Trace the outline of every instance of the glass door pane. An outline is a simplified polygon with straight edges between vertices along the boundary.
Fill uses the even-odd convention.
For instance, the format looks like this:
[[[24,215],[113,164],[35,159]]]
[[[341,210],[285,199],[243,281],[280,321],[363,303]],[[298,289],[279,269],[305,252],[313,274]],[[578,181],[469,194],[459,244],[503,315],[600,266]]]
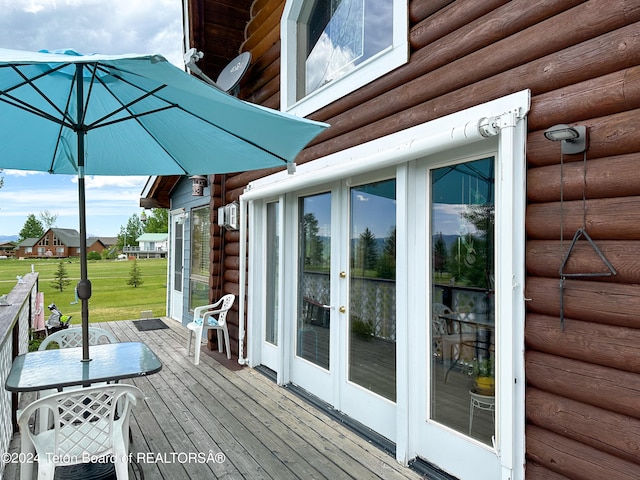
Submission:
[[[298,317],[296,333],[296,355],[309,361],[329,371],[330,333],[330,273],[331,259],[331,192],[300,198],[298,223],[299,245],[298,260],[299,270],[298,293]]]
[[[433,288],[430,324],[432,352],[431,365],[431,418],[442,424],[489,445],[494,434],[496,412],[494,370],[495,359],[494,250],[494,157],[433,169],[431,175],[431,227],[432,257],[431,280]]]
[[[396,400],[396,247],[396,180],[393,179],[351,188],[350,199],[350,271],[349,328],[349,380],[392,401]]]
[[[279,307],[278,300],[279,270],[279,253],[280,241],[279,237],[280,219],[280,204],[276,202],[267,204],[266,261],[266,310],[265,341],[276,346],[278,345],[278,317]]]
[[[173,289],[178,292],[182,292],[183,259],[183,225],[182,221],[175,221],[174,226],[173,267],[174,282],[173,283]]]

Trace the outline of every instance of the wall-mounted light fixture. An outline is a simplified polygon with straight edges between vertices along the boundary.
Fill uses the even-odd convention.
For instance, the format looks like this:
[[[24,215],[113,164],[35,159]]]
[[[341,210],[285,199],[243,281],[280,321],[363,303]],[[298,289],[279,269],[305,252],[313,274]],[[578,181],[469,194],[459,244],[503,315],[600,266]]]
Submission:
[[[208,186],[208,181],[206,176],[197,175],[189,177],[192,181],[192,196],[203,196],[204,188]]]
[[[560,124],[549,128],[544,132],[544,136],[549,140],[554,141],[561,141],[561,154],[575,154],[584,152],[587,147],[587,130],[585,126],[575,125],[577,126],[571,126],[564,124]]]
[[[176,224],[177,223],[181,225],[184,224],[185,220],[186,216],[187,218],[186,209],[183,207],[174,212]]]
[[[239,230],[239,220],[238,216],[239,212],[239,205],[236,201],[218,208],[218,225],[228,230]]]
[[[140,217],[140,221],[145,225],[148,219],[145,211],[143,210],[141,213]]]

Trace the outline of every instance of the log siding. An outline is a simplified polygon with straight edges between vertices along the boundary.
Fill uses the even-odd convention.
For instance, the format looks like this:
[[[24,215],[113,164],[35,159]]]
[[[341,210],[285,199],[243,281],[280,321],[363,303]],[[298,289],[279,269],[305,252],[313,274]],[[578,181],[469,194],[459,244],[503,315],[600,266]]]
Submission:
[[[640,156],[640,2],[631,0],[514,0],[509,2],[498,0],[412,0],[409,5],[410,31],[410,62],[309,116],[333,125],[299,155],[300,164],[526,88],[533,92],[528,124],[527,155],[526,267],[527,271],[526,366],[527,383],[526,479],[640,479],[640,348],[640,261],[636,259],[640,244],[640,169],[635,168]],[[279,109],[280,61],[279,20],[285,0],[255,0],[248,12],[240,50],[252,52],[252,65],[242,84],[241,98]],[[567,280],[564,295],[564,331],[560,330],[559,269],[575,230],[583,226],[618,272],[617,276]],[[225,231],[213,256],[222,268],[212,298],[222,292],[239,293],[239,234]],[[585,156],[565,156],[561,167],[560,145],[544,139],[543,130],[557,123],[579,123],[588,127],[589,147]],[[271,170],[213,177],[221,195],[212,197],[212,222],[215,226],[217,207],[238,199],[247,183],[275,171]],[[599,260],[588,247],[580,243],[567,266],[572,272],[600,270]],[[236,311],[229,319],[233,353],[237,356],[238,316]],[[211,235],[221,235],[216,226]]]

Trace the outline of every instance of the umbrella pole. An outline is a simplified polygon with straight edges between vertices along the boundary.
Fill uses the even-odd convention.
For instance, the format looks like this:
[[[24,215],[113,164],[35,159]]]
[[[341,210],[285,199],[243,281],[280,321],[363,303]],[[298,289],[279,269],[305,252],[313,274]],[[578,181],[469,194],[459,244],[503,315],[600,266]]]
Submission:
[[[89,337],[88,333],[89,325],[89,317],[88,302],[91,295],[91,283],[88,279],[87,266],[86,218],[85,181],[84,169],[85,151],[85,136],[86,132],[84,124],[83,64],[76,64],[77,122],[76,127],[77,143],[77,152],[79,207],[80,245],[80,280],[77,286],[78,297],[81,301],[82,335],[82,346],[83,354],[82,361],[86,362],[90,361],[89,354]]]
[[[84,167],[82,167],[82,172],[78,178],[79,200],[80,232],[80,269],[81,271],[80,280],[77,285],[78,297],[81,301],[82,335],[83,361],[90,361],[89,354],[89,337],[88,333],[89,325],[89,312],[88,303],[91,296],[91,283],[88,277],[87,269],[86,224],[85,193]]]

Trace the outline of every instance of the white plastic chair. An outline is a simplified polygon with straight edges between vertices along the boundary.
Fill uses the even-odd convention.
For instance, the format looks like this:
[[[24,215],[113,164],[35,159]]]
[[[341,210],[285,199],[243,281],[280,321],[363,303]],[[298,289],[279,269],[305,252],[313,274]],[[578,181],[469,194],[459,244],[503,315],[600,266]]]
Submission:
[[[63,391],[35,401],[26,407],[17,418],[21,433],[21,448],[24,453],[35,451],[38,456],[38,480],[53,480],[56,467],[84,463],[108,456],[113,456],[116,476],[118,480],[128,480],[129,424],[130,411],[137,401],[144,398],[142,391],[135,386],[123,384],[111,384],[94,387],[89,387],[72,391]],[[53,418],[53,422],[46,428],[35,433],[29,426],[34,424],[34,415],[44,411]],[[21,466],[21,478],[31,478],[32,464],[26,463]]]
[[[57,344],[59,348],[69,348],[82,346],[82,329],[78,327],[74,327],[58,331],[49,335],[43,340],[38,349],[43,351],[53,344]],[[107,343],[117,343],[118,340],[113,333],[104,329],[97,327],[89,327],[88,333],[89,335],[89,346]],[[58,392],[57,388],[38,391],[38,397],[43,398],[49,396]],[[48,415],[43,411],[40,417],[40,429],[45,430],[47,427]],[[65,390],[77,390],[82,386],[66,387]]]
[[[463,331],[460,322],[453,320],[447,321],[442,315],[449,315],[454,313],[450,308],[443,304],[439,303],[433,303],[432,308],[432,324],[433,346],[435,357],[441,357],[445,371],[444,378],[446,383],[449,374],[452,367],[459,363],[470,359],[465,358],[465,354],[470,353],[465,348],[466,343],[475,341],[475,333]]]
[[[78,347],[82,346],[82,328],[78,327],[73,327],[58,331],[47,336],[40,344],[39,350],[46,350],[52,343],[57,343],[60,348],[65,348]],[[108,331],[98,327],[89,327],[88,331],[89,337],[89,345],[95,345],[103,343],[117,343],[118,341],[114,334]]]
[[[443,360],[450,360],[451,356],[451,352],[448,345],[448,351],[443,348],[443,338],[449,335],[447,321],[440,315],[447,314],[452,314],[453,312],[450,308],[443,304],[439,303],[432,303],[432,340],[433,356],[441,358]]]
[[[210,330],[217,330],[218,334],[218,350],[222,353],[222,337],[224,334],[224,342],[227,353],[227,358],[231,359],[230,343],[228,331],[226,323],[226,316],[235,301],[235,295],[231,294],[227,294],[220,299],[216,303],[195,308],[194,313],[194,320],[187,325],[188,331],[187,356],[190,355],[191,349],[192,338],[195,334],[195,355],[194,364],[199,365],[201,341],[203,332]]]

